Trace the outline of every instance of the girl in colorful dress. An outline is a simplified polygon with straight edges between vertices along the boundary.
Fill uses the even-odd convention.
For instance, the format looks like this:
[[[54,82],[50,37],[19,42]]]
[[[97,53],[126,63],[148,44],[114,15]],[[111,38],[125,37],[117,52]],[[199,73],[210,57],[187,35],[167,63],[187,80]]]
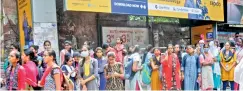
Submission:
[[[98,61],[90,56],[89,50],[89,46],[83,46],[82,49],[81,55],[83,58],[82,62],[81,63],[80,71],[81,77],[81,81],[82,89],[84,90],[88,89],[86,90],[98,90],[98,81],[99,77],[98,70]]]
[[[56,55],[54,50],[50,50],[52,51],[45,51],[43,55],[44,62],[47,64],[47,68],[44,73],[41,80],[38,85],[41,87],[44,87],[44,90],[61,90],[61,73],[60,75],[61,71],[60,68],[57,64],[56,59]]]
[[[6,76],[6,89],[11,91],[12,90],[25,90],[26,84],[25,85],[26,81],[26,73],[24,67],[19,64],[21,62],[20,59],[20,53],[16,51],[12,51],[11,53],[10,51],[9,57],[9,61],[12,65],[7,69]]]
[[[104,73],[107,80],[106,85],[106,90],[125,90],[124,87],[123,80],[124,76],[124,72],[122,64],[115,61],[116,57],[114,52],[109,52],[107,55],[108,59],[108,63],[105,67]]]
[[[103,55],[102,49],[103,48],[99,47],[97,49],[96,47],[95,53],[95,57],[98,61],[98,66],[99,80],[100,78],[99,83],[100,81],[99,85],[101,86],[99,86],[99,90],[105,90],[106,85],[106,81],[104,72],[104,68],[107,63],[107,62],[104,56]]]
[[[161,90],[162,88],[162,84],[161,80],[159,76],[159,74],[161,70],[159,70],[159,69],[161,65],[161,52],[158,48],[154,48],[153,52],[154,54],[154,55],[151,59],[150,61],[152,69],[151,78],[151,90]]]
[[[206,44],[204,46],[204,54],[203,52],[200,56],[200,60],[202,69],[202,87],[201,85],[202,90],[213,90],[214,87],[213,76],[212,66],[214,62],[213,59],[213,57],[209,50],[209,46],[210,45]]]
[[[122,38],[117,38],[116,42],[116,46],[114,48],[116,52],[116,61],[122,63],[123,65],[123,58],[124,58],[122,54],[125,47],[124,46],[122,43],[123,43]]]
[[[229,81],[230,83],[231,90],[234,90],[234,71],[236,63],[236,55],[231,51],[231,47],[229,42],[226,42],[225,45],[225,49],[221,51],[223,52],[220,53],[221,63],[221,72],[223,84],[223,90],[227,90],[225,89],[227,88]]]

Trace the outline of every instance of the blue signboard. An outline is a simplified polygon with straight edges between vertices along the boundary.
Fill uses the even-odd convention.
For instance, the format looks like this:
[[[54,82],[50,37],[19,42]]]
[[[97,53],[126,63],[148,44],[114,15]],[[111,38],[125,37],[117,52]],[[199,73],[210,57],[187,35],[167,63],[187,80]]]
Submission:
[[[111,0],[112,13],[117,13],[128,14],[143,15],[148,15],[147,0]]]

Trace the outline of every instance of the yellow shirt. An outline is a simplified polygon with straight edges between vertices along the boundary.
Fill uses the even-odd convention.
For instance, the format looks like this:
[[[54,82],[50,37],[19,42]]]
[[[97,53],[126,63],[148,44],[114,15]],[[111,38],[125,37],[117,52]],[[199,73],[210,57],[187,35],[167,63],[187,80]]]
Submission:
[[[90,74],[90,63],[85,63],[84,66],[84,74],[85,76],[89,76]]]
[[[226,67],[230,68],[231,67],[233,68],[229,71],[226,71],[221,65],[221,75],[222,81],[234,81],[234,69],[236,68],[231,66],[236,62],[236,55],[234,54],[233,58],[228,62],[226,62],[226,61],[222,52],[221,51],[220,56],[222,65],[226,68]]]

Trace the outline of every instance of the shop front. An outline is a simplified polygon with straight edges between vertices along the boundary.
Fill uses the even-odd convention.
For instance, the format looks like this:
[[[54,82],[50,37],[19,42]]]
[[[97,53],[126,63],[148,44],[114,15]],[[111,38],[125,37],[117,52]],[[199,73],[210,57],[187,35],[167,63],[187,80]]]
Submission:
[[[193,44],[199,39],[197,35],[204,34],[206,38],[211,39],[215,39],[216,22],[224,22],[224,4],[223,0],[197,0],[197,2],[192,2],[188,0],[104,0],[100,1],[94,0],[65,0],[62,3],[61,0],[57,0],[57,18],[58,24],[59,44],[60,48],[63,48],[61,42],[67,40],[71,40],[75,49],[80,49],[82,45],[85,41],[90,41],[92,46],[99,46],[105,43],[109,43],[114,45],[116,38],[121,37],[125,43],[130,46],[133,45],[138,44],[144,47],[149,44],[162,47],[170,43],[175,44],[182,44],[184,45]]]

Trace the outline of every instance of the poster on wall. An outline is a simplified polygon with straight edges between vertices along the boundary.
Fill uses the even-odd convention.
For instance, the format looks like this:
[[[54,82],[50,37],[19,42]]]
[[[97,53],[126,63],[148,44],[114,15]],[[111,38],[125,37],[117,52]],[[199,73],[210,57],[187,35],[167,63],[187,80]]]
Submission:
[[[116,43],[116,39],[120,37],[121,37],[124,42],[124,44],[127,44],[128,46],[135,45],[141,45],[139,46],[144,47],[149,44],[149,33],[147,28],[138,28],[122,27],[102,27],[102,35],[103,43],[115,44]]]
[[[51,43],[51,48],[56,52],[57,56],[57,58],[59,58],[59,54],[58,41],[57,28],[57,24],[53,23],[34,23],[34,30],[35,30],[33,34],[34,41],[34,45],[40,46],[39,47],[38,53],[39,51],[39,53],[43,51],[44,51],[44,41],[49,40]]]
[[[17,0],[18,6],[17,4],[18,10],[18,22],[20,37],[20,44],[22,51],[24,47],[28,47],[33,44],[33,33],[32,18],[31,0]]]
[[[238,5],[230,3],[228,4],[227,5],[227,11],[230,11],[228,12],[227,13],[227,17],[228,15],[227,19],[227,23],[230,24],[243,24],[243,6],[242,5]]]

